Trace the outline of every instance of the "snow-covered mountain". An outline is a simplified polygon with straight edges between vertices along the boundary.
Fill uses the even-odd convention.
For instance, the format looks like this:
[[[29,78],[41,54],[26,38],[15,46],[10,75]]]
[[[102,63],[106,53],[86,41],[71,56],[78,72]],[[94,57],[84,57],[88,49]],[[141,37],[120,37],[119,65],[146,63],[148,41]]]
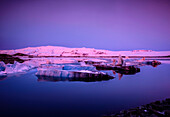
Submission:
[[[124,56],[168,56],[170,55],[170,51],[158,51],[146,50],[142,50],[124,51],[115,51],[103,50],[91,48],[71,48],[56,46],[41,46],[39,47],[30,47],[21,49],[11,50],[0,50],[0,54],[8,54],[12,55],[17,53],[21,53],[29,55],[40,56],[118,56],[120,54]]]

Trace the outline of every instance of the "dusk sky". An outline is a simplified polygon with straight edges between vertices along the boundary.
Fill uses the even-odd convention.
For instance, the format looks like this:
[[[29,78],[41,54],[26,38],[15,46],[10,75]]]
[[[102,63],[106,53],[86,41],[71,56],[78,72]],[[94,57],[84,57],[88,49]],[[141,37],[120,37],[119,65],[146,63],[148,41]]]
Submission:
[[[0,0],[0,49],[17,49],[27,47],[31,47],[51,45],[54,46],[77,47],[82,47],[102,49],[113,50],[131,50],[140,49],[163,50],[170,50],[170,0],[83,0],[60,0],[56,1],[48,0],[4,0]]]

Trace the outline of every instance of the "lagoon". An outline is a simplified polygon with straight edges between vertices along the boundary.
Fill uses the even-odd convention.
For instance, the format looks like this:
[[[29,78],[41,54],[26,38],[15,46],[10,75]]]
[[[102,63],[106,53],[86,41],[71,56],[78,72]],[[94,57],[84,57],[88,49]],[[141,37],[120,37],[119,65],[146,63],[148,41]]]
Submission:
[[[91,82],[73,81],[54,81],[56,82],[48,81],[43,81],[38,79],[35,75],[35,69],[29,72],[24,74],[20,74],[10,75],[5,78],[1,78],[0,83],[0,116],[3,117],[40,117],[69,117],[67,116],[76,117],[96,117],[101,116],[107,114],[115,113],[125,109],[129,109],[155,101],[164,99],[170,97],[170,74],[169,72],[170,68],[170,64],[164,63],[156,67],[148,66],[144,66],[140,67],[140,72],[133,75],[125,75],[120,79],[117,73],[115,78],[110,80],[104,81]]]

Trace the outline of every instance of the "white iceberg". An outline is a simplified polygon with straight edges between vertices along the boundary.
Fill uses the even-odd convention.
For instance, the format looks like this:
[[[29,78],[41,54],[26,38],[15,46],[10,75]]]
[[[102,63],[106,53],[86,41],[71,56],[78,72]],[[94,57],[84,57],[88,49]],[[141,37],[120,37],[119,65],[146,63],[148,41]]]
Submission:
[[[4,71],[6,66],[4,62],[2,61],[0,61],[0,71]]]
[[[91,78],[95,77],[94,78],[105,76],[109,76],[109,75],[103,72],[98,71],[95,69],[94,68],[96,67],[88,66],[73,66],[69,65],[71,66],[63,66],[65,67],[61,70],[62,69],[46,68],[40,68],[36,69],[38,70],[36,74],[34,75],[41,76],[55,77],[60,78]],[[95,71],[90,71],[90,70],[94,70]],[[111,75],[110,77],[112,77]]]
[[[8,74],[11,73],[24,72],[28,71],[34,68],[34,66],[29,65],[22,63],[16,62],[15,60],[14,64],[7,64],[5,68],[5,72]]]
[[[72,70],[77,71],[84,70],[93,71],[97,71],[96,68],[97,67],[92,66],[88,66],[74,65],[65,65],[63,68],[63,70]]]
[[[65,78],[70,78],[74,77],[74,73],[70,71],[64,70],[50,69],[38,68],[38,72],[35,74],[38,76],[48,76],[52,77]]]

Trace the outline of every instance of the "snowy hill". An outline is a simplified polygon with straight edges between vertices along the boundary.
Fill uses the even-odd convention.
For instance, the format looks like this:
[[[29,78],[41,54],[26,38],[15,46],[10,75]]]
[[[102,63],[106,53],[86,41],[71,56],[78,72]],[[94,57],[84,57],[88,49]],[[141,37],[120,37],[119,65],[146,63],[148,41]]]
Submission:
[[[42,46],[38,47],[30,47],[21,49],[11,50],[0,50],[0,54],[8,54],[13,55],[17,53],[28,54],[26,55],[41,56],[88,56],[92,57],[95,56],[118,56],[120,53],[123,56],[168,56],[170,55],[170,51],[158,51],[146,50],[142,50],[124,51],[116,51],[102,50],[91,48],[71,48],[55,46]]]

